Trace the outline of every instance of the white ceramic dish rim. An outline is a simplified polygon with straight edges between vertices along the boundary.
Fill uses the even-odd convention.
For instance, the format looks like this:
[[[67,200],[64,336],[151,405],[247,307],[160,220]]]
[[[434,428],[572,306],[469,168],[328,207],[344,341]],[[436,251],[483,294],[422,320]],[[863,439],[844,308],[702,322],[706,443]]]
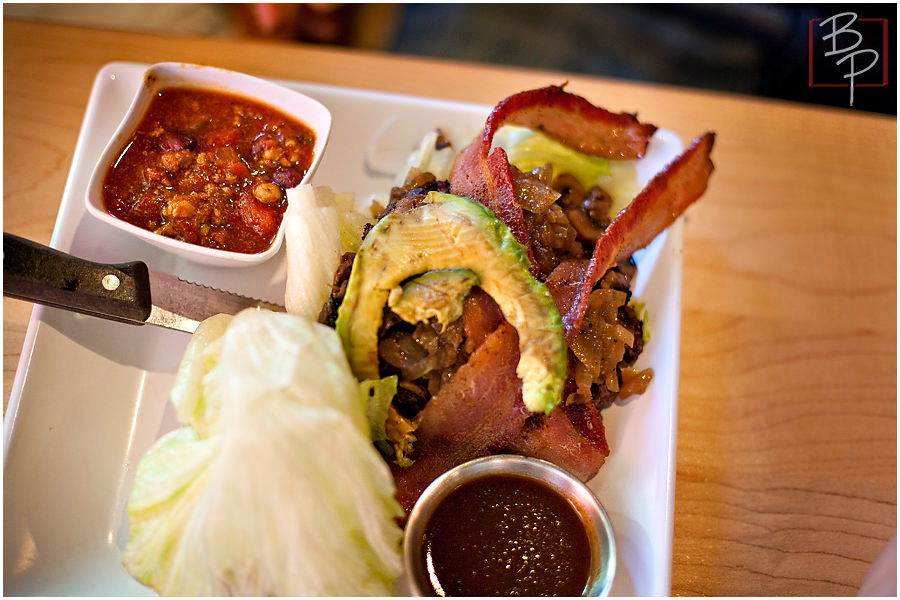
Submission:
[[[186,339],[176,332],[150,327],[137,328],[35,306],[26,335],[4,422],[4,590],[13,595],[146,595],[149,591],[126,574],[119,561],[127,530],[123,512],[136,462],[152,441],[174,425],[167,397]],[[634,294],[650,308],[652,338],[643,355],[657,374],[643,397],[603,413],[613,454],[589,487],[603,501],[615,529],[618,563],[611,596],[666,596],[670,590],[681,300],[681,257],[683,222],[679,220],[636,257],[639,268]],[[98,72],[79,137],[50,246],[99,261],[145,258],[149,266],[201,283],[276,301],[283,292],[283,252],[267,263],[245,270],[206,268],[147,245],[123,232],[112,231],[85,213],[83,198],[90,169],[129,103],[131,92],[147,66],[133,63],[109,63]],[[449,126],[449,133],[472,135],[479,129],[490,107],[433,99],[282,80],[283,84],[324,102],[336,115],[330,151],[320,166],[314,183],[360,194],[389,188],[392,178],[382,167],[397,168],[429,128]],[[644,177],[682,150],[681,141],[671,132],[659,130],[650,145]],[[546,84],[536,76],[534,86]]]
[[[253,255],[199,246],[157,234],[116,218],[104,209],[102,201],[102,184],[105,173],[120,152],[124,143],[130,136],[157,91],[166,87],[186,87],[226,92],[261,102],[301,121],[313,130],[316,135],[312,161],[300,185],[311,180],[325,152],[332,125],[332,115],[324,105],[304,94],[273,82],[242,73],[209,66],[185,63],[165,62],[148,67],[126,114],[94,167],[85,197],[87,209],[96,218],[111,226],[124,230],[151,244],[200,263],[219,266],[251,266],[268,260],[278,252],[284,240],[284,229],[281,225],[268,250]]]

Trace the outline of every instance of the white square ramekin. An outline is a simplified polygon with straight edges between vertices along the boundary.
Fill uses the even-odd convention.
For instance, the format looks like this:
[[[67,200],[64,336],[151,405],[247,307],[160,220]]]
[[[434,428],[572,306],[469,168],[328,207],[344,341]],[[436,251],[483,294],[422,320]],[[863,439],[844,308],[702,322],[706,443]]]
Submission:
[[[312,161],[300,184],[308,183],[313,175],[324,153],[331,128],[332,118],[327,108],[317,101],[305,95],[278,84],[245,74],[213,67],[180,63],[159,63],[149,67],[128,111],[105,148],[92,173],[86,193],[86,204],[89,214],[111,226],[127,232],[153,245],[198,263],[217,266],[252,266],[266,261],[278,252],[284,240],[283,220],[270,247],[261,253],[248,254],[205,247],[160,235],[114,217],[104,208],[102,194],[103,179],[107,170],[121,152],[126,141],[130,138],[157,91],[167,87],[186,87],[230,93],[268,105],[303,123],[313,131],[316,137]]]

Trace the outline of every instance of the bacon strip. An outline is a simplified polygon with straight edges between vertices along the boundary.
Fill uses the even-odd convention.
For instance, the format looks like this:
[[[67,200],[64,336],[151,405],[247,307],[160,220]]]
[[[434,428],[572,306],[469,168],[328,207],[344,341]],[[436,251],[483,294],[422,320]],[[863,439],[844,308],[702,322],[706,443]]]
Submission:
[[[593,403],[558,406],[548,415],[533,415],[507,449],[513,453],[549,461],[568,471],[583,481],[588,481],[599,471],[609,454],[609,450],[601,415]]]
[[[522,401],[521,382],[516,374],[516,366],[519,360],[518,335],[512,326],[504,322],[484,341],[470,358],[428,403],[421,413],[416,435],[416,447],[419,457],[410,467],[404,468],[391,465],[397,491],[395,498],[408,513],[427,485],[442,473],[466,461],[495,453],[504,449],[521,430],[529,414]]]
[[[566,92],[558,85],[516,93],[500,102],[489,115],[483,133],[457,155],[449,176],[451,193],[474,199],[492,210],[510,229],[517,240],[528,248],[533,274],[538,274],[539,268],[535,263],[522,209],[516,198],[512,174],[507,155],[502,148],[491,149],[496,131],[505,124],[515,124],[538,129],[566,144],[583,152],[611,158],[629,159],[642,157],[656,126],[640,123],[634,115],[613,113],[593,105],[582,97]]]
[[[547,278],[546,285],[556,301],[561,313],[568,341],[576,335],[587,307],[590,292],[599,279],[616,263],[629,257],[637,250],[644,247],[669,226],[694,202],[704,193],[714,167],[710,157],[715,137],[712,132],[695,139],[688,149],[671,163],[649,183],[627,207],[620,212],[598,241],[589,264],[582,261],[569,261],[560,265]]]
[[[567,92],[560,86],[549,86],[514,94],[499,103],[488,117],[481,144],[483,153],[489,147],[494,134],[504,124],[514,124],[536,129],[581,152],[616,159],[639,159],[645,152],[650,139],[657,129],[654,125],[640,123],[634,115],[623,113],[617,114],[595,106],[582,97]]]
[[[497,148],[489,155],[483,151],[478,138],[457,155],[449,177],[451,193],[478,201],[492,211],[502,222],[508,226],[516,239],[529,249],[529,257],[534,265],[529,236],[527,231],[522,209],[515,195],[513,175],[506,153],[502,148]]]

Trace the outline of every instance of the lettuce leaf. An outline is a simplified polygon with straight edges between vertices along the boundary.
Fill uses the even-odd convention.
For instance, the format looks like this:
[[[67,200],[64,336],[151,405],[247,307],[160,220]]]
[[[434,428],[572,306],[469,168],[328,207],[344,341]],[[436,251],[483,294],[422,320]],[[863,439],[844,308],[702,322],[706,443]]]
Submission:
[[[550,162],[554,167],[554,177],[561,173],[570,173],[586,190],[597,184],[612,197],[613,202],[608,216],[612,218],[632,201],[641,188],[637,180],[636,160],[615,160],[582,153],[567,146],[540,132],[522,127],[508,125],[500,128],[495,137],[495,145],[499,145],[507,151],[510,162],[522,171],[530,171]]]
[[[605,158],[582,153],[538,131],[522,127],[508,125],[500,128],[494,139],[494,143],[504,148],[507,153],[509,162],[522,171],[530,171],[549,163],[553,165],[555,174],[568,173],[574,176],[583,187],[589,188],[598,183],[599,177],[610,174],[610,160]]]
[[[172,395],[184,426],[161,437],[140,462],[127,508],[131,536],[123,554],[123,563],[132,575],[162,595],[329,596],[389,595],[401,570],[401,532],[395,520],[403,514],[395,500],[392,476],[371,441],[365,403],[334,330],[294,315],[249,309],[232,318],[205,322],[186,353]]]

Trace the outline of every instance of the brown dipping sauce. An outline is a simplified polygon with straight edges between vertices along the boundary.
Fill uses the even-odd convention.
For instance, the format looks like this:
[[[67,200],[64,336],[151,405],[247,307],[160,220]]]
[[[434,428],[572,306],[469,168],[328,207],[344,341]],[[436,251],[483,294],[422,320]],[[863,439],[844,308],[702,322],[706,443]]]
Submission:
[[[591,567],[591,547],[582,519],[573,504],[548,486],[521,476],[504,474],[483,476],[464,483],[447,495],[430,516],[425,527],[423,554],[420,558],[422,571],[429,578],[434,595],[446,596],[581,596],[589,579]]]
[[[147,230],[193,244],[247,254],[263,252],[272,244],[287,206],[285,190],[299,184],[312,163],[315,133],[305,125],[264,104],[224,92],[174,87],[162,89],[156,94],[134,132],[106,173],[103,183],[104,208],[113,216]]]

